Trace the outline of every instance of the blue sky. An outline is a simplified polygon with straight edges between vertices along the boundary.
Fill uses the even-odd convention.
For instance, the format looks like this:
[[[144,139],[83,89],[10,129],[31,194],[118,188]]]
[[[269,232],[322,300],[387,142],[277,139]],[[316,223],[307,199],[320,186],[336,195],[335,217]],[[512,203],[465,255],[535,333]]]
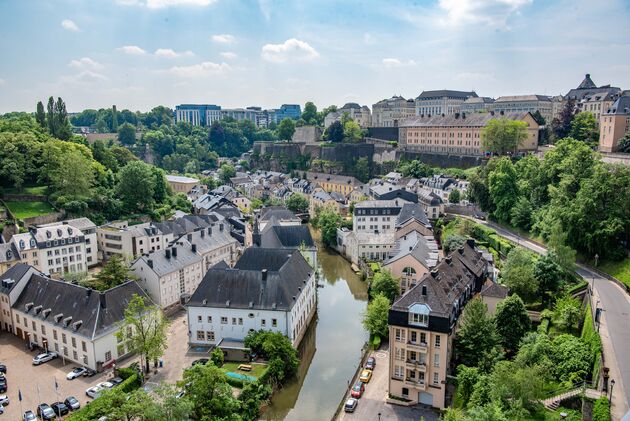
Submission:
[[[257,0],[72,0],[38,1],[0,0],[0,111],[34,110],[36,101],[52,95],[65,98],[69,111],[118,105],[118,109],[147,110],[158,104],[173,106],[179,103],[213,103],[227,107],[258,105],[269,109],[284,103],[301,103],[311,99],[320,107],[352,101],[368,105],[395,94],[413,98],[426,89],[474,89],[479,95],[494,96],[529,93],[556,95],[578,85],[585,73],[590,73],[595,83],[630,88],[630,0],[449,0],[311,1]]]

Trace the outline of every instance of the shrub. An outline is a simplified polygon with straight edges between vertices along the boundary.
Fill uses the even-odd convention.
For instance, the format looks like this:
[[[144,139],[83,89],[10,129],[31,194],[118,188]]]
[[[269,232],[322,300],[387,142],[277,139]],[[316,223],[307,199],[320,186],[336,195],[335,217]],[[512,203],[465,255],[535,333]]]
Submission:
[[[592,418],[593,421],[611,421],[610,410],[610,405],[608,400],[605,396],[596,400],[593,407]]]
[[[137,373],[134,373],[133,375],[129,377],[121,383],[119,387],[123,392],[127,392],[127,393],[139,388],[141,386],[141,382],[140,378]]]
[[[379,336],[374,336],[372,340],[372,345],[374,349],[378,349],[380,347],[381,343],[381,337]]]
[[[244,380],[230,377],[231,376],[226,376],[226,382],[230,385],[237,388],[243,388],[245,383]]]

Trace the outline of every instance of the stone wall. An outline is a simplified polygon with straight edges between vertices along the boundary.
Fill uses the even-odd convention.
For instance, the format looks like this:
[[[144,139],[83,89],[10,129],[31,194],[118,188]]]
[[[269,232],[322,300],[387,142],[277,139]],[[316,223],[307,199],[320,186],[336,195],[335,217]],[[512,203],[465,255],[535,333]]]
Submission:
[[[48,214],[34,217],[26,218],[23,221],[25,227],[36,225],[46,224],[61,221],[65,218],[65,212],[55,212]]]
[[[486,157],[474,156],[431,154],[419,152],[400,151],[398,155],[398,160],[419,160],[433,167],[452,168],[460,168],[465,169],[476,166],[482,165],[486,161]]]

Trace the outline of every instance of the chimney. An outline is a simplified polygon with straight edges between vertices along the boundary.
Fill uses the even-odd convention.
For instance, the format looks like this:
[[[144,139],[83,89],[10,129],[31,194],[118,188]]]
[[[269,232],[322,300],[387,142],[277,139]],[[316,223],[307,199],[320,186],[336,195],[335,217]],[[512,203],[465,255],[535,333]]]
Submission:
[[[172,255],[175,259],[177,256],[177,249],[176,247],[172,247]]]
[[[147,261],[147,265],[152,269],[153,269],[153,261],[152,259],[148,259]]]
[[[422,296],[427,296],[427,289],[426,285],[422,285]]]
[[[168,259],[172,258],[171,257],[171,250],[167,248],[166,250],[165,248],[165,257]]]
[[[187,235],[187,239],[190,243],[192,240],[192,234],[190,233],[188,234]]]
[[[204,238],[205,236],[205,231],[203,228],[200,232],[201,238]]]
[[[435,269],[431,270],[431,276],[435,277],[433,278],[437,277],[439,271],[437,270],[439,269]]]
[[[494,111],[490,111],[490,115],[493,116],[495,115],[495,112]]]
[[[99,293],[100,308],[105,309],[107,308],[106,295],[103,293]]]
[[[193,253],[196,253],[197,252],[197,248],[196,244],[193,243],[191,246],[191,249]]]
[[[460,113],[455,113],[455,119],[459,119],[460,115]]]
[[[452,265],[452,258],[449,254],[449,256],[445,257],[445,259],[444,259],[449,266]]]
[[[464,111],[462,114],[462,119],[466,119],[466,114]]]

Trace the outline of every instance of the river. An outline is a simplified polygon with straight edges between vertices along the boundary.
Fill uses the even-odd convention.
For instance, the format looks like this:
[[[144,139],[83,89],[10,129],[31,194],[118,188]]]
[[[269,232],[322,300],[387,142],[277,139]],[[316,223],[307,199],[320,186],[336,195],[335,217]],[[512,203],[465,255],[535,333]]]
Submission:
[[[331,419],[359,363],[362,347],[369,337],[362,325],[361,318],[367,304],[367,285],[352,271],[348,262],[339,255],[325,250],[319,245],[318,257],[320,268],[320,276],[318,292],[318,311],[300,345],[300,354],[301,362],[297,378],[288,384],[273,397],[271,404],[261,418],[267,420],[326,421]]]

